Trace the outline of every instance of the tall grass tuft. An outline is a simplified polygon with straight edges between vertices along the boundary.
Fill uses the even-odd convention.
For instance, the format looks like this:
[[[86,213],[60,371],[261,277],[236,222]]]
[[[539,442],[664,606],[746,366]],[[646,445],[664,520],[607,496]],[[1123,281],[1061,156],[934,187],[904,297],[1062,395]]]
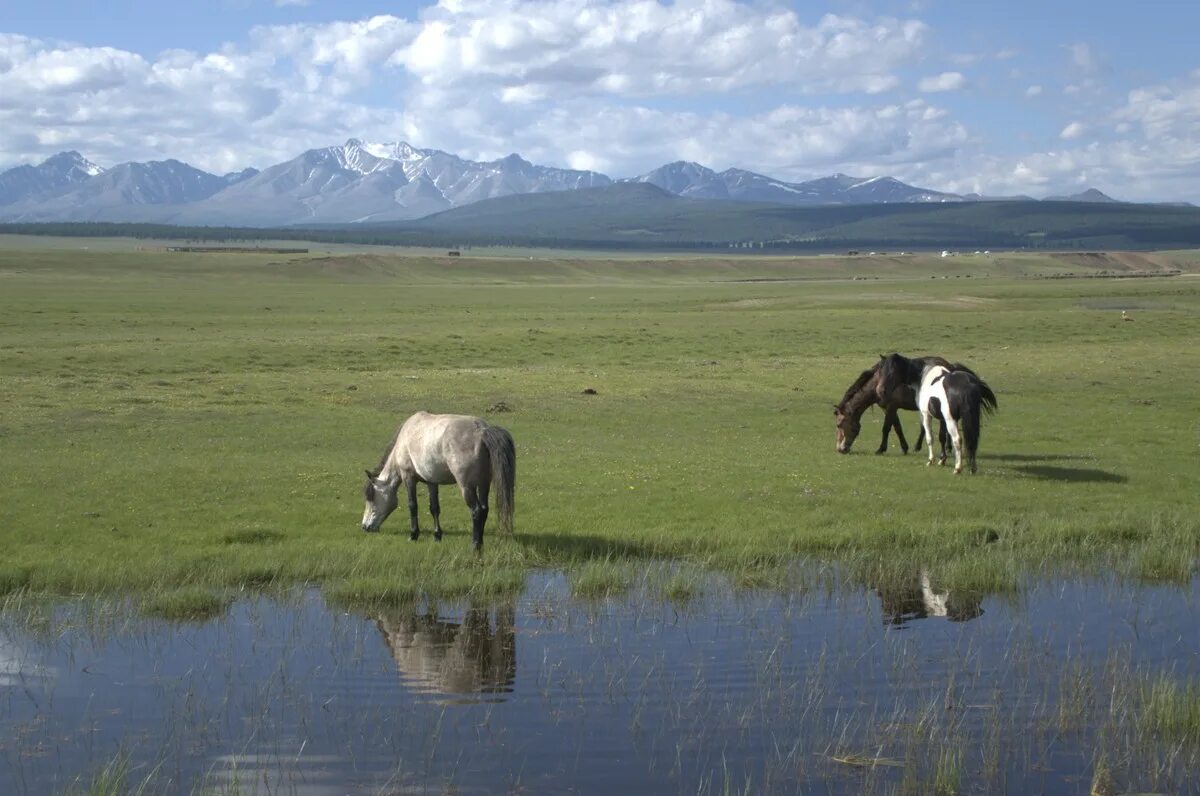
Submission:
[[[1142,728],[1160,740],[1200,747],[1200,682],[1180,684],[1164,674],[1143,684],[1141,691],[1143,702],[1141,717]]]

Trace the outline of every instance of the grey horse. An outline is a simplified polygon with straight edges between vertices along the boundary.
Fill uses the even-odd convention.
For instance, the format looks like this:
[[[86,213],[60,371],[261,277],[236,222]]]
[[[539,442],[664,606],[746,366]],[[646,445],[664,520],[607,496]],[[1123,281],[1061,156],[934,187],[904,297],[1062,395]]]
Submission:
[[[427,483],[435,540],[442,538],[438,485],[457,484],[472,516],[474,549],[478,552],[482,548],[484,526],[489,512],[489,492],[492,485],[496,485],[496,502],[503,530],[511,535],[516,471],[516,451],[511,435],[503,428],[491,425],[481,418],[463,415],[435,414],[420,411],[408,418],[400,427],[376,469],[367,471],[368,478],[364,488],[365,508],[361,524],[363,531],[375,532],[398,505],[398,487],[403,483],[407,492],[411,524],[410,538],[415,541],[420,534],[416,490],[418,482]]]

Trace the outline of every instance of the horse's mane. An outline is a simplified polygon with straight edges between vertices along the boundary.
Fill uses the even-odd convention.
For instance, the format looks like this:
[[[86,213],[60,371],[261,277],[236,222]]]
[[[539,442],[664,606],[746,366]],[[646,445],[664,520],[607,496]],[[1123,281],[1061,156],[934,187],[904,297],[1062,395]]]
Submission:
[[[880,372],[881,386],[883,394],[890,393],[901,386],[910,384],[912,380],[910,373],[915,362],[898,353],[892,353],[882,358],[877,366]]]
[[[962,363],[951,362],[940,356],[930,355],[910,359],[898,353],[892,353],[882,358],[878,366],[881,375],[882,389],[886,392],[890,392],[900,386],[919,383],[925,370],[931,366],[942,366],[951,371],[964,371],[976,377],[976,373]]]
[[[856,380],[850,386],[846,391],[838,406],[844,406],[851,398],[862,390],[867,382],[871,380],[876,374],[879,368],[878,363],[870,369],[864,370]]]
[[[382,472],[398,440],[401,430],[403,426],[399,426],[396,430],[391,440],[383,453],[377,466],[372,472],[374,477],[378,477]]]

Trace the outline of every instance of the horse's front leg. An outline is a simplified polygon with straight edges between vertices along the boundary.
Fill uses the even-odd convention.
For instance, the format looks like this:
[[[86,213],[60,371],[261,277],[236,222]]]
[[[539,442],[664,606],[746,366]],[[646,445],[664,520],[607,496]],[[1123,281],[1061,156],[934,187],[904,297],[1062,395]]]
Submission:
[[[442,540],[443,532],[440,522],[440,506],[438,489],[438,485],[434,483],[429,483],[428,485],[430,510],[434,525],[434,539],[439,542]]]
[[[909,447],[901,426],[898,415],[898,409],[893,408],[889,410],[892,419],[892,424],[902,449],[902,453],[906,456],[909,451]]]
[[[410,476],[404,479],[407,495],[410,518],[411,529],[410,534],[410,540],[415,541],[419,538],[420,531],[419,526],[416,477]]]
[[[885,414],[884,422],[883,426],[881,443],[876,452],[877,455],[886,453],[888,446],[888,437],[894,421],[894,415],[889,409]]]

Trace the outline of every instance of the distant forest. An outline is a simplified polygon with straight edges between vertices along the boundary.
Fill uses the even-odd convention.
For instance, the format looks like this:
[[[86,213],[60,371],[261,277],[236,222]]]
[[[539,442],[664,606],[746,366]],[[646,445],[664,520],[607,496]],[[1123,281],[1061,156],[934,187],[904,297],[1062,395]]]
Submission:
[[[607,191],[528,195],[480,202],[410,222],[286,228],[200,227],[139,223],[80,222],[0,224],[0,234],[82,237],[119,237],[182,241],[194,245],[252,245],[272,241],[425,247],[455,249],[477,246],[537,247],[570,249],[838,253],[851,250],[1027,249],[1031,250],[1200,248],[1200,208],[1066,202],[988,202],[851,206],[787,207],[778,205],[637,197],[627,190],[622,197]]]

